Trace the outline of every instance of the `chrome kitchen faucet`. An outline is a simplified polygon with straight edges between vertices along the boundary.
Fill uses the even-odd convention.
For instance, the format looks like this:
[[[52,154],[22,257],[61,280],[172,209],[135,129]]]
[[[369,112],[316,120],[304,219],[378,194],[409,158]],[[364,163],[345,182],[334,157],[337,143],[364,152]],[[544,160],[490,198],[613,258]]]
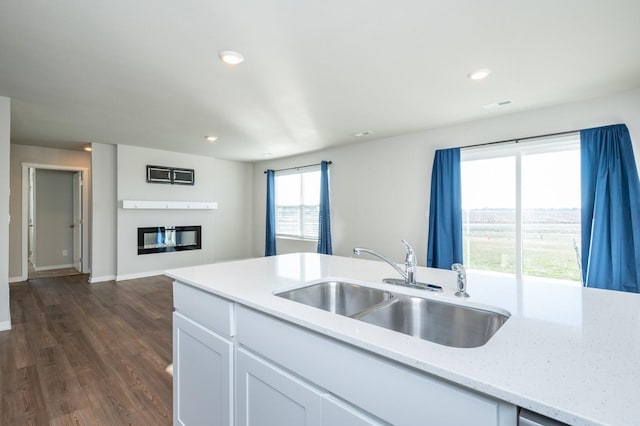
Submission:
[[[396,263],[385,256],[369,249],[356,247],[353,250],[354,255],[359,255],[362,253],[366,253],[379,258],[387,263],[395,269],[404,279],[405,285],[410,286],[416,286],[416,260],[414,251],[410,244],[405,240],[401,240],[406,252],[405,261],[405,271],[399,268]]]

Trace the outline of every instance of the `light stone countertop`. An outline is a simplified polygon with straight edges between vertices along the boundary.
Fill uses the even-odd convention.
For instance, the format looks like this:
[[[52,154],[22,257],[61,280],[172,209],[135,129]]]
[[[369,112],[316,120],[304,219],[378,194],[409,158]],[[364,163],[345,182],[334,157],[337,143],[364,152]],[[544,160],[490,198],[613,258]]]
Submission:
[[[167,270],[166,275],[182,282],[389,358],[480,392],[573,425],[640,425],[640,295],[579,287],[570,285],[468,273],[468,290],[471,296],[466,301],[454,296],[456,275],[451,271],[418,267],[417,280],[442,285],[445,291],[439,294],[382,284],[381,279],[398,275],[390,266],[378,261],[307,253],[291,254]],[[485,346],[467,349],[448,347],[274,296],[274,292],[295,288],[324,279],[338,279],[407,294],[466,305],[495,307],[509,312],[511,316]]]

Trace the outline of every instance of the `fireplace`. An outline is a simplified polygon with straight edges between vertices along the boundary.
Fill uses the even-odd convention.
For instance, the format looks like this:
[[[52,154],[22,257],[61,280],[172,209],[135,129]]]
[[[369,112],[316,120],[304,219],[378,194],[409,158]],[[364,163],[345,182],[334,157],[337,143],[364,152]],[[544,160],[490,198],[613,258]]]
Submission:
[[[167,226],[165,227],[160,226],[152,227],[138,228],[138,255],[145,254],[201,249],[201,226]]]

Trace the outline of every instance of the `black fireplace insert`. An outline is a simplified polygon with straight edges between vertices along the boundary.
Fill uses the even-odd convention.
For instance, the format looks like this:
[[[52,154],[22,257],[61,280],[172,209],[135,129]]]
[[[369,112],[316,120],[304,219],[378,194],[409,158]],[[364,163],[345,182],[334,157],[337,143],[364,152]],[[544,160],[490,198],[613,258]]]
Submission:
[[[160,226],[152,227],[138,228],[138,255],[145,254],[201,249],[201,226]]]

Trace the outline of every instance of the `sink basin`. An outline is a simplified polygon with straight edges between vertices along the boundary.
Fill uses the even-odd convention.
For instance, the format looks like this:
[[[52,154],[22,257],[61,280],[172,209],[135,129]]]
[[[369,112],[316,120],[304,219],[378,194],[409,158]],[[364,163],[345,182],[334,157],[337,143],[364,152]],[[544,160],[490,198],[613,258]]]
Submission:
[[[440,302],[422,298],[396,295],[388,304],[355,317],[362,321],[447,346],[462,348],[471,348],[484,345],[508,319],[508,315],[486,310]]]
[[[433,300],[339,281],[326,281],[299,288],[276,293],[276,296],[352,318],[371,324],[440,344],[460,348],[471,348],[484,345],[509,318],[509,314]]]
[[[393,296],[391,292],[339,281],[327,281],[296,289],[277,293],[277,296],[345,316],[351,316],[364,311],[382,303],[391,300]]]

